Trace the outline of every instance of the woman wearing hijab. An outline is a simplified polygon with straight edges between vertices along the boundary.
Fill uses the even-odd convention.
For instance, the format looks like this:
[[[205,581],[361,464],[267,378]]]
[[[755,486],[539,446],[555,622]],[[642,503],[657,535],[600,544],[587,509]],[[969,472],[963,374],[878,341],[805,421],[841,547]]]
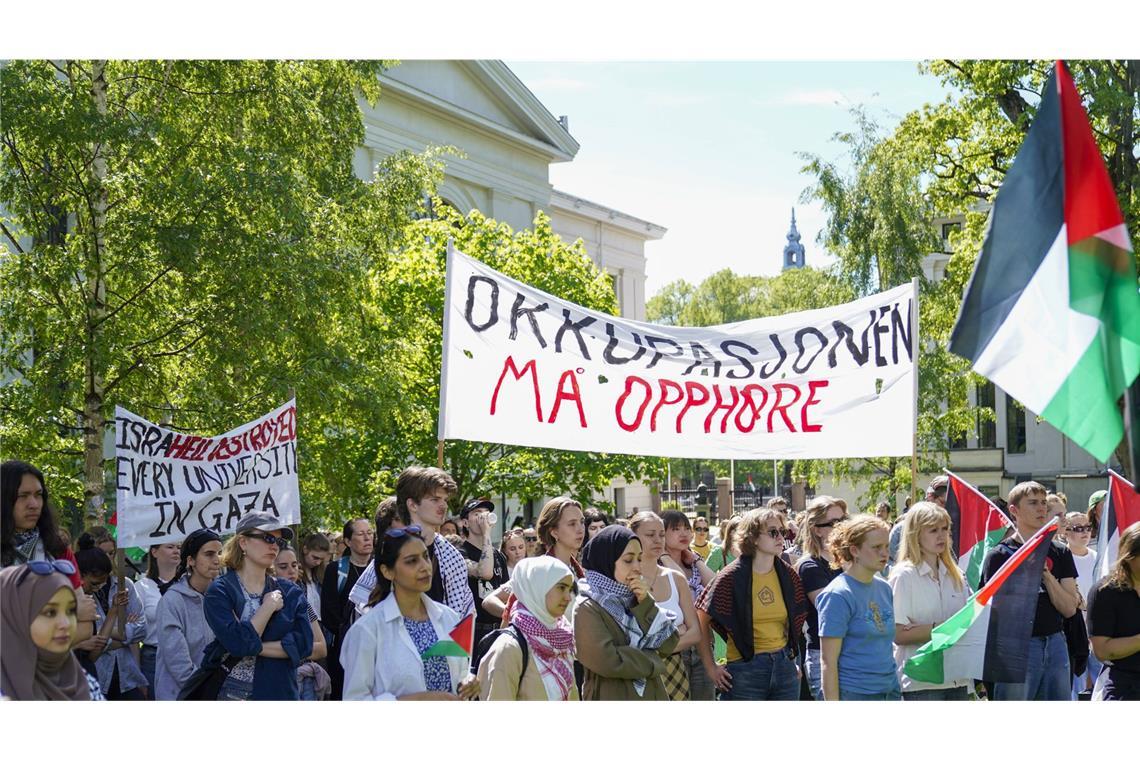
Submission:
[[[2,602],[2,634],[3,646],[0,650],[0,695],[13,700],[87,701],[104,699],[97,683],[89,677],[72,652],[78,622],[76,616],[76,595],[69,578],[76,570],[70,562],[59,560],[35,560],[0,571],[0,598]]]
[[[588,700],[651,700],[664,701],[668,699],[661,677],[665,671],[664,658],[673,653],[679,638],[673,617],[656,605],[641,575],[641,545],[633,530],[614,524],[600,531],[584,547],[582,559],[588,585],[585,598],[577,604],[574,619],[574,628],[578,659],[586,669],[581,698]]]
[[[563,701],[580,699],[574,676],[574,645],[573,628],[563,615],[574,597],[575,580],[570,567],[552,556],[521,559],[516,566],[512,580],[517,601],[512,610],[510,623],[525,639],[529,656],[524,672],[521,646],[513,635],[499,635],[480,663],[478,678],[481,685],[481,700],[538,701]]]

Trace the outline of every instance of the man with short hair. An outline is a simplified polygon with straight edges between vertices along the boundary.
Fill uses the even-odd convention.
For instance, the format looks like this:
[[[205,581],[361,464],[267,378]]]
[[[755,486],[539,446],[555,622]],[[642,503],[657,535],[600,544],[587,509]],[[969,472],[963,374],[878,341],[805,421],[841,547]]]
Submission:
[[[526,557],[533,557],[538,556],[542,548],[540,543],[538,534],[536,530],[533,526],[528,526],[523,530],[523,535],[526,551]]]
[[[469,501],[463,508],[460,514],[461,530],[466,539],[460,547],[460,551],[464,554],[469,577],[469,584],[476,603],[475,642],[498,627],[501,620],[482,608],[482,601],[506,581],[508,577],[506,557],[495,549],[492,543],[490,526],[487,521],[488,516],[494,512],[494,504],[486,499],[477,498]]]
[[[410,466],[400,473],[396,487],[396,500],[399,519],[407,526],[419,525],[433,565],[432,585],[427,595],[433,600],[447,605],[462,617],[472,612],[474,607],[474,598],[469,584],[467,567],[462,553],[437,532],[447,517],[447,501],[458,490],[455,482],[447,472],[435,467]]]
[[[991,698],[996,701],[1062,701],[1071,699],[1070,665],[1066,640],[1063,631],[1063,620],[1077,613],[1079,598],[1076,582],[1077,571],[1071,550],[1055,540],[1050,544],[1038,596],[1029,649],[1029,661],[1026,679],[1023,683],[996,683]],[[1015,486],[1008,495],[1010,515],[1015,525],[1015,532],[988,552],[983,562],[982,583],[988,582],[1018,549],[1047,522],[1047,491],[1037,482],[1029,481]]]

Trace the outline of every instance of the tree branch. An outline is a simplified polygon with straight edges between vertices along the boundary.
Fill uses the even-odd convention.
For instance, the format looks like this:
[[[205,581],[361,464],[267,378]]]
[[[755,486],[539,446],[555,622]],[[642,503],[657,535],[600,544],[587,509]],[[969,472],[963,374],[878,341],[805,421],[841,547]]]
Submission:
[[[167,274],[172,271],[172,267],[166,267],[153,278],[132,295],[103,316],[94,326],[96,327],[108,321],[118,313],[130,305],[138,298],[150,289],[156,282]]]

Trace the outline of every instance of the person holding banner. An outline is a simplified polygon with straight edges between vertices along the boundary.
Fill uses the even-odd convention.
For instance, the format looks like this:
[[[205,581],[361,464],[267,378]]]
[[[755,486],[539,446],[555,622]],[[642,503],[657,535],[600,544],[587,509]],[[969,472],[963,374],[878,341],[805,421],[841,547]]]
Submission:
[[[574,635],[578,658],[585,670],[582,699],[595,701],[624,700],[664,701],[668,699],[661,678],[665,671],[664,658],[673,653],[679,637],[673,619],[656,605],[641,574],[642,547],[636,535],[625,526],[611,525],[600,532],[584,546],[582,561],[588,584],[584,598],[578,602],[574,616]]]
[[[1076,583],[1077,572],[1071,551],[1054,540],[1050,545],[1037,598],[1036,610],[1029,647],[1029,664],[1025,683],[996,683],[991,697],[996,701],[1066,701],[1072,698],[1069,653],[1063,629],[1064,620],[1077,613],[1080,598]],[[1048,508],[1046,488],[1033,480],[1015,485],[1008,495],[1009,512],[1015,526],[1015,532],[988,552],[983,562],[982,584],[988,582],[1023,543],[1045,525]]]
[[[828,539],[834,527],[847,519],[847,506],[844,500],[825,495],[819,495],[810,500],[802,517],[802,528],[799,534],[805,555],[796,565],[808,602],[808,612],[805,631],[806,645],[805,669],[811,694],[816,701],[823,701],[820,653],[819,620],[816,602],[819,593],[842,572],[842,568],[832,568],[831,563],[833,558],[828,545]]]
[[[268,700],[299,700],[296,673],[299,664],[312,653],[313,641],[304,592],[292,582],[272,578],[269,573],[282,546],[294,533],[268,512],[250,511],[237,522],[235,535],[223,546],[222,562],[229,571],[215,580],[206,592],[204,606],[206,619],[217,640],[230,656],[239,658],[222,685],[217,698],[222,701]]]
[[[1095,656],[1103,665],[1093,690],[1093,701],[1140,701],[1140,522],[1134,522],[1124,530],[1119,541],[1118,556],[1110,571],[1090,593],[1087,615],[1090,641]]]
[[[428,593],[432,585],[433,565],[420,525],[388,529],[381,537],[373,563],[376,569],[376,584],[373,592],[378,602],[347,631],[340,654],[344,675],[344,700],[406,700],[413,701],[471,699],[479,694],[479,681],[468,674],[468,660],[444,650],[459,646],[448,636],[461,620],[461,615],[449,607],[431,599]],[[440,654],[430,653],[434,646]]]
[[[736,548],[740,557],[717,574],[696,603],[704,640],[711,640],[711,631],[715,629],[727,642],[727,666],[719,667],[714,664],[709,649],[702,647],[701,654],[705,669],[710,673],[722,700],[751,700],[770,701],[799,699],[800,681],[796,658],[802,647],[802,630],[808,614],[807,600],[799,576],[782,557],[787,522],[783,512],[765,507],[750,510],[742,516],[735,532]]]
[[[825,700],[896,701],[902,699],[892,649],[895,633],[892,589],[880,574],[888,560],[889,525],[877,517],[861,514],[834,526],[828,539],[832,569],[844,569],[816,598],[821,646],[821,679]]]
[[[521,559],[511,583],[518,600],[513,608],[509,622],[525,640],[527,655],[525,670],[522,647],[514,635],[498,635],[479,664],[480,700],[485,701],[505,700],[576,701],[580,697],[575,680],[573,628],[564,614],[574,599],[575,578],[568,566],[552,556]]]
[[[959,679],[943,684],[931,684],[911,679],[903,670],[907,660],[917,652],[920,646],[930,640],[933,628],[957,613],[966,603],[971,592],[950,552],[951,517],[945,509],[933,503],[922,501],[912,506],[905,515],[898,561],[892,569],[888,581],[893,592],[895,628],[894,652],[903,700],[951,701],[968,700],[972,679]]]
[[[97,601],[96,635],[86,641],[78,643],[76,647],[86,652],[87,659],[92,661],[104,696],[109,700],[144,700],[147,682],[133,652],[134,647],[145,638],[147,630],[142,600],[130,579],[125,579],[125,587],[120,589],[118,577],[112,575],[112,560],[104,551],[93,546],[81,550],[76,557],[85,592]],[[124,638],[118,638],[118,619],[125,616]]]
[[[180,692],[201,662],[206,648],[216,638],[205,617],[204,610],[205,593],[220,571],[222,543],[217,533],[208,529],[199,529],[192,532],[181,544],[179,565],[176,574],[177,579],[158,603],[156,612],[157,642],[155,681],[155,700],[172,701],[177,699]]]

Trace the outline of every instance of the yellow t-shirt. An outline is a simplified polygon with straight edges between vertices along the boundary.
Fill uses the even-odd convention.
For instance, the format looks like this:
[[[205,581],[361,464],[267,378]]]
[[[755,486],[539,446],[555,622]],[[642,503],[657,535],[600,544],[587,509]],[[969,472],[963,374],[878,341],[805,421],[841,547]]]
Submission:
[[[753,616],[753,652],[768,652],[781,649],[787,644],[787,609],[783,599],[775,569],[763,574],[752,572]],[[730,635],[727,644],[727,661],[732,662],[743,658]]]
[[[703,560],[707,561],[713,547],[712,542],[706,542],[703,546],[692,543],[690,546],[691,550],[700,555]]]

